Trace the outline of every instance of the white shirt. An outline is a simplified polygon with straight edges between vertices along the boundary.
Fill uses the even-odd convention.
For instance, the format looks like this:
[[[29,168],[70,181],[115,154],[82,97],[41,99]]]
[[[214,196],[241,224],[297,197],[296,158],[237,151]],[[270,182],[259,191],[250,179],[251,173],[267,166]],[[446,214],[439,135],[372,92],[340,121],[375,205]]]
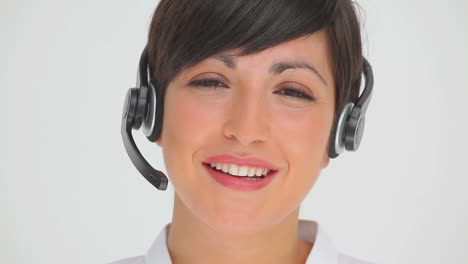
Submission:
[[[306,260],[306,264],[373,264],[373,263],[357,259],[339,252],[335,248],[329,237],[316,221],[299,219],[298,228],[298,232],[300,239],[313,243],[313,247]],[[166,241],[170,227],[170,223],[161,229],[159,234],[145,255],[123,259],[109,264],[172,264]]]

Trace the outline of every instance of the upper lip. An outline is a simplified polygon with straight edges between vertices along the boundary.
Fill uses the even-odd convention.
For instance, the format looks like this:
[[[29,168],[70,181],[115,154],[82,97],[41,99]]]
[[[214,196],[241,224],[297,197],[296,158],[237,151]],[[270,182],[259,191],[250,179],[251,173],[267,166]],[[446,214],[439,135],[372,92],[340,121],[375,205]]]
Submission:
[[[278,168],[271,163],[262,159],[253,157],[245,158],[240,158],[230,155],[215,155],[217,156],[212,156],[205,159],[204,163],[222,163],[235,164],[239,166],[246,166],[259,167],[268,169],[273,170],[278,170]]]

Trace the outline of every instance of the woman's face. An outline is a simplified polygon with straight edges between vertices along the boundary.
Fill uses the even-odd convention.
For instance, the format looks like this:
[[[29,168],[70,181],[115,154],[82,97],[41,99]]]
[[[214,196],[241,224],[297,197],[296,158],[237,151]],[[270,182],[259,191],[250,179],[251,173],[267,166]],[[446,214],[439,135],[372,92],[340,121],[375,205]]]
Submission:
[[[157,143],[162,148],[168,176],[179,198],[194,216],[220,232],[247,233],[265,229],[278,223],[295,210],[300,204],[316,181],[321,169],[328,165],[327,144],[333,118],[335,91],[325,32],[321,31],[312,35],[286,42],[254,54],[239,56],[218,58],[222,56],[234,55],[235,51],[227,51],[216,55],[180,72],[170,83],[166,91],[162,134]],[[203,164],[207,158],[215,155],[229,155],[240,158],[259,158],[272,164],[279,170],[266,187],[253,191],[241,191],[228,188],[214,180]],[[286,64],[308,64],[316,70],[304,67],[286,69]],[[272,65],[282,63],[271,70]]]

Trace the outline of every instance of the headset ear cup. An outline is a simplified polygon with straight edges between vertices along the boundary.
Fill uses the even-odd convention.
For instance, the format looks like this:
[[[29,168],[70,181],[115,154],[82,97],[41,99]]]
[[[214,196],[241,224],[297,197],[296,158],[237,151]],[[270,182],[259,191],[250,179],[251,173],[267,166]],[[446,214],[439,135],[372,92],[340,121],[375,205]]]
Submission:
[[[339,119],[335,118],[331,132],[328,145],[328,156],[333,159],[339,156],[339,153],[336,152],[336,146],[335,142],[337,134],[336,132],[337,130],[337,126],[338,120]]]
[[[149,84],[149,103],[145,121],[144,124],[144,133],[148,140],[152,142],[156,142],[160,136],[162,128],[162,119],[163,105],[162,100],[161,89],[157,86],[151,81]]]
[[[363,134],[365,122],[365,119],[359,107],[355,107],[351,113],[346,130],[345,140],[345,144],[346,150],[351,151],[356,151],[359,147]]]
[[[134,121],[133,120],[132,128],[137,130],[141,127],[145,117],[145,113],[147,110],[147,90],[146,86],[141,88],[134,88],[137,92],[137,101],[136,105]]]
[[[133,126],[135,115],[137,105],[138,95],[138,89],[136,88],[130,88],[127,92],[123,109],[122,119],[126,119],[130,124],[133,128]]]
[[[329,142],[329,158],[335,158],[345,151],[345,134],[347,130],[347,126],[350,115],[354,107],[354,103],[347,103],[343,108],[337,121]]]
[[[142,131],[144,135],[148,137],[151,133],[154,127],[154,118],[156,106],[156,100],[155,96],[154,87],[151,86],[151,84],[148,84],[147,102],[147,106],[146,111],[144,114],[144,119],[142,127]]]

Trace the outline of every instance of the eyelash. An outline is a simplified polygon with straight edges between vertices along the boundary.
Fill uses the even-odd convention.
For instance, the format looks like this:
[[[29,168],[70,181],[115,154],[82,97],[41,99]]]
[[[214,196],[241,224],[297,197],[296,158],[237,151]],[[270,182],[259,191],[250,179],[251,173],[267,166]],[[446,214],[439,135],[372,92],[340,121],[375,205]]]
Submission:
[[[285,94],[286,96],[290,96],[295,97],[300,99],[304,99],[310,101],[314,101],[317,99],[312,96],[311,96],[306,93],[294,88],[288,87],[283,88],[285,89],[279,90],[279,92],[284,92],[280,94]],[[197,80],[190,83],[189,84],[190,86],[194,86],[198,87],[202,89],[209,89],[222,88],[223,86],[214,85],[214,83],[217,84],[223,84],[220,81],[212,79],[203,79],[201,80]]]

